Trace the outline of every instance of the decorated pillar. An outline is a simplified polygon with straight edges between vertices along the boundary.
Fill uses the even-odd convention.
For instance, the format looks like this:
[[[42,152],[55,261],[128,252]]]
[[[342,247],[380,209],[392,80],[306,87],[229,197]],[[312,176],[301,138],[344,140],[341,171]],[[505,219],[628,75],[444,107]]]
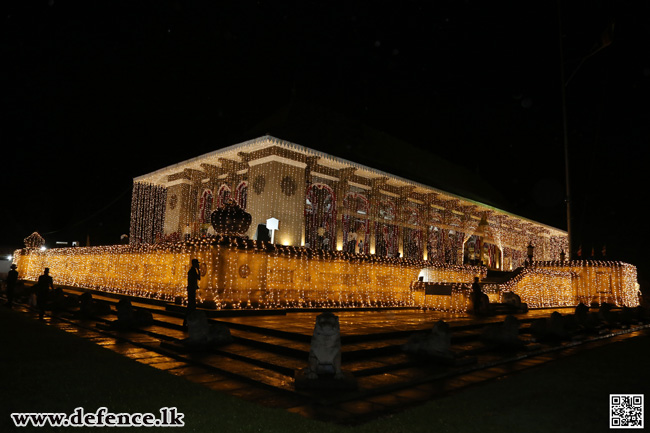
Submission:
[[[424,234],[425,244],[424,250],[426,255],[424,260],[430,260],[439,259],[439,257],[432,257],[430,256],[433,249],[432,240],[430,237],[429,227],[433,222],[437,222],[439,226],[440,211],[435,206],[437,206],[437,193],[428,193],[425,200],[426,212],[424,216],[425,220],[425,230]],[[436,244],[435,248],[437,248]]]
[[[304,187],[302,191],[303,201],[302,228],[301,226],[301,245],[304,246],[307,241],[307,223],[306,219],[307,209],[307,201],[305,197],[310,186],[312,185],[313,181],[312,171],[316,166],[319,159],[318,157],[312,156],[305,159],[306,167],[305,165],[304,180]],[[310,245],[311,248],[316,248],[320,246],[314,245]]]
[[[379,188],[387,182],[388,178],[384,177],[372,179],[371,190],[369,196],[370,205],[369,214],[369,231],[370,229],[369,240],[370,243],[369,250],[371,254],[376,254],[376,223],[378,220],[378,214],[380,195]]]
[[[353,175],[356,169],[352,167],[340,169],[338,172],[339,181],[336,187],[336,209],[337,209],[335,234],[336,238],[336,250],[343,250],[343,221],[344,199],[349,189],[348,181]]]
[[[404,249],[404,239],[405,227],[407,220],[406,209],[408,206],[408,198],[410,194],[414,189],[414,186],[405,186],[400,188],[399,197],[397,201],[398,208],[397,211],[398,240],[398,250],[401,258],[406,256]]]

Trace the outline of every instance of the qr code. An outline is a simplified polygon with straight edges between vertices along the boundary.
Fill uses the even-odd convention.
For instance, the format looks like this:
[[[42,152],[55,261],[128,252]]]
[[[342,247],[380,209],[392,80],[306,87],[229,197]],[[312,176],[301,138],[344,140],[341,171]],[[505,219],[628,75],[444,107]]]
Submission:
[[[621,394],[623,395],[610,394],[610,428],[636,428],[643,429],[644,394]]]

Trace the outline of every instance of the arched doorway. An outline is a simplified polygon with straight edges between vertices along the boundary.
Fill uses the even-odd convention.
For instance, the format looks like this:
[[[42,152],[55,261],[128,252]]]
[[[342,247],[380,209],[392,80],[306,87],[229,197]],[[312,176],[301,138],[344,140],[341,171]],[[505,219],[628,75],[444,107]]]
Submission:
[[[235,200],[238,205],[241,209],[246,210],[247,202],[248,181],[240,182],[235,191]]]
[[[306,194],[305,211],[305,242],[309,247],[318,249],[331,250],[333,249],[335,242],[336,200],[335,194],[332,188],[326,184],[316,183],[309,187]]]
[[[375,251],[376,255],[394,257],[399,257],[399,227],[395,224],[397,215],[395,202],[391,199],[387,197],[380,200],[378,212],[378,220],[375,224]]]
[[[405,258],[416,259],[423,259],[423,239],[422,230],[418,228],[404,227],[403,230],[403,254]],[[421,222],[420,217],[420,213],[416,207],[409,206],[404,209],[404,220],[408,226],[420,227]]]
[[[343,202],[345,213],[342,219],[343,225],[343,250],[349,252],[367,253],[369,250],[369,224],[368,215],[370,206],[368,200],[364,195],[357,193],[348,193]]]
[[[463,261],[465,264],[480,265],[485,265],[488,269],[497,270],[502,269],[502,251],[498,246],[491,242],[489,238],[485,238],[477,235],[472,235],[465,243],[463,247],[464,253]]]

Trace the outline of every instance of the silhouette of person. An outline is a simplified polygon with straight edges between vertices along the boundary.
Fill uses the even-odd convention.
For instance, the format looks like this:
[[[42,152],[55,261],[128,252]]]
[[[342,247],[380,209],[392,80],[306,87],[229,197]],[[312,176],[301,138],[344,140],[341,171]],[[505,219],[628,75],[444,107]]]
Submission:
[[[489,310],[489,299],[487,295],[482,292],[481,286],[479,282],[479,278],[476,276],[472,285],[471,301],[473,313],[476,315],[483,316],[488,314]]]
[[[43,319],[45,308],[49,295],[49,289],[54,290],[53,280],[49,273],[49,268],[45,268],[43,275],[39,276],[38,283],[37,281],[36,288],[37,305],[39,312],[39,319]]]
[[[15,292],[15,288],[17,284],[19,274],[16,270],[17,266],[14,264],[12,264],[6,280],[7,290],[7,303],[6,305],[10,308],[12,308]]]
[[[201,278],[200,269],[200,264],[198,259],[192,259],[191,264],[192,265],[187,275],[188,279],[187,293],[188,295],[187,308],[187,312],[186,317],[184,321],[183,326],[187,326],[187,318],[192,312],[196,310],[196,292],[198,289],[198,282]]]
[[[473,293],[477,293],[482,292],[480,283],[479,282],[479,277],[474,277],[474,282],[473,282],[471,287]]]

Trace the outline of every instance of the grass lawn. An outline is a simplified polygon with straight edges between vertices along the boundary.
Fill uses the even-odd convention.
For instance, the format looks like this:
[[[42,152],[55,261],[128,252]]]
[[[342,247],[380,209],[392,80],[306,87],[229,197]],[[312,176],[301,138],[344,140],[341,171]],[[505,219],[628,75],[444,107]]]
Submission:
[[[0,309],[0,432],[29,430],[15,428],[9,414],[13,412],[56,412],[71,413],[77,407],[83,407],[86,412],[94,412],[100,407],[107,407],[110,412],[149,412],[157,414],[161,407],[175,407],[184,414],[185,428],[176,430],[203,432],[373,432],[508,432],[608,432],[609,394],[638,393],[650,395],[650,336],[636,338],[598,348],[553,362],[512,376],[482,384],[397,414],[354,427],[346,427],[310,420],[283,410],[270,409],[221,393],[123,357],[83,339],[50,327],[5,308]],[[121,428],[34,428],[30,431],[125,431]],[[140,427],[144,432],[163,429]]]

